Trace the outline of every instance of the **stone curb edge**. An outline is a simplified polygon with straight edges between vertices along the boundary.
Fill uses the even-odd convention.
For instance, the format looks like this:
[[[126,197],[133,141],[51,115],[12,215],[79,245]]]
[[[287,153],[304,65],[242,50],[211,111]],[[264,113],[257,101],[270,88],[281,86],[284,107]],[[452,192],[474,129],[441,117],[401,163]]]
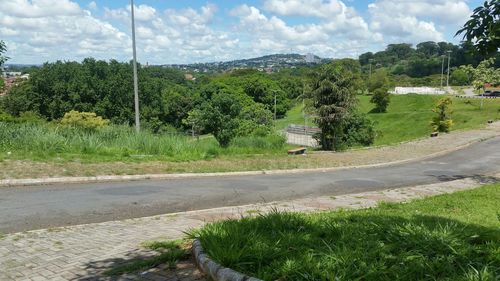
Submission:
[[[498,135],[485,137],[474,140],[462,145],[446,150],[419,157],[383,163],[372,164],[352,166],[335,167],[275,170],[231,172],[197,173],[165,174],[124,175],[120,176],[113,175],[105,176],[77,177],[63,177],[47,178],[25,179],[8,179],[0,180],[0,187],[29,186],[56,184],[73,184],[90,183],[113,182],[128,181],[151,180],[165,180],[188,179],[214,177],[238,176],[273,175],[280,175],[319,172],[328,172],[351,169],[383,167],[407,163],[415,161],[420,161],[439,156],[463,149],[473,144],[497,137]]]
[[[207,256],[202,247],[201,243],[198,239],[194,239],[192,246],[192,250],[195,262],[202,273],[204,273],[206,277],[214,281],[263,281],[263,280],[248,276],[241,273],[228,268],[222,266],[212,260]]]

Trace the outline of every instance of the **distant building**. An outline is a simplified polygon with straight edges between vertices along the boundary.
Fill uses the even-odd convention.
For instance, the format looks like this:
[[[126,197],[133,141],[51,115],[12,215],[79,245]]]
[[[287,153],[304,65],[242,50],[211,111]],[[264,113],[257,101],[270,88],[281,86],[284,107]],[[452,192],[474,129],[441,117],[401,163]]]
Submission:
[[[22,75],[22,72],[17,72],[7,71],[3,71],[2,74],[3,77],[6,78],[14,77],[18,77]]]
[[[314,54],[311,53],[307,53],[305,57],[306,64],[307,63],[317,63],[317,60]]]

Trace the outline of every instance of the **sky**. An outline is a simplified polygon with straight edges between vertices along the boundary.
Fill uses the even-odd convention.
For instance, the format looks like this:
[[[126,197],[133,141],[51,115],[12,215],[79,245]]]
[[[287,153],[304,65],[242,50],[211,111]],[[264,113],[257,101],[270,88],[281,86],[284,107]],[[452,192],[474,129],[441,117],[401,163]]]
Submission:
[[[387,44],[404,42],[414,44],[425,41],[448,41],[457,43],[461,40],[453,35],[468,19],[473,9],[481,4],[481,0],[233,0],[135,0],[136,30],[138,59],[141,63],[158,64],[169,64],[224,61],[278,53],[312,53],[321,57],[333,58],[356,57],[365,52],[383,50]],[[0,37],[7,45],[10,63],[36,64],[58,60],[81,60],[87,57],[108,60],[128,61],[132,58],[130,16],[130,0],[0,0]]]

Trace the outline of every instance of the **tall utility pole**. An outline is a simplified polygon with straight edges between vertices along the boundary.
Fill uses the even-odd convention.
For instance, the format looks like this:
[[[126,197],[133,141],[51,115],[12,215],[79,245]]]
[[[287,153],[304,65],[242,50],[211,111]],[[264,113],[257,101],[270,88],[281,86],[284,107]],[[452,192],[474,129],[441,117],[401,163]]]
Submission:
[[[444,65],[445,55],[442,55],[442,66],[441,81],[441,89],[443,88],[444,72]]]
[[[369,79],[371,79],[372,69],[372,63],[373,59],[369,59]]]
[[[277,95],[275,90],[274,93],[274,120],[276,124],[277,116]]]
[[[451,50],[449,50],[448,52],[447,50],[448,56],[448,63],[447,78],[447,87],[449,87],[449,83],[450,71],[450,62]]]
[[[139,105],[138,86],[137,65],[136,49],[135,30],[134,8],[134,2],[135,1],[131,0],[131,7],[132,29],[132,34],[133,56],[133,71],[134,87],[134,91],[135,113],[135,122],[136,132],[140,132],[140,124]]]

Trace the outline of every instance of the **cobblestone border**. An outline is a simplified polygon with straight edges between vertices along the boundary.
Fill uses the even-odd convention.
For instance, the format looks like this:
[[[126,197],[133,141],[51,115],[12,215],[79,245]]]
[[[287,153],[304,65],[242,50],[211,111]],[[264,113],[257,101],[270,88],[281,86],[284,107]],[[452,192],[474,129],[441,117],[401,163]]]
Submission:
[[[248,276],[234,270],[222,266],[210,259],[205,253],[202,246],[200,241],[198,239],[194,239],[192,246],[192,250],[195,262],[202,273],[204,273],[207,278],[216,281],[263,281],[263,280]]]

